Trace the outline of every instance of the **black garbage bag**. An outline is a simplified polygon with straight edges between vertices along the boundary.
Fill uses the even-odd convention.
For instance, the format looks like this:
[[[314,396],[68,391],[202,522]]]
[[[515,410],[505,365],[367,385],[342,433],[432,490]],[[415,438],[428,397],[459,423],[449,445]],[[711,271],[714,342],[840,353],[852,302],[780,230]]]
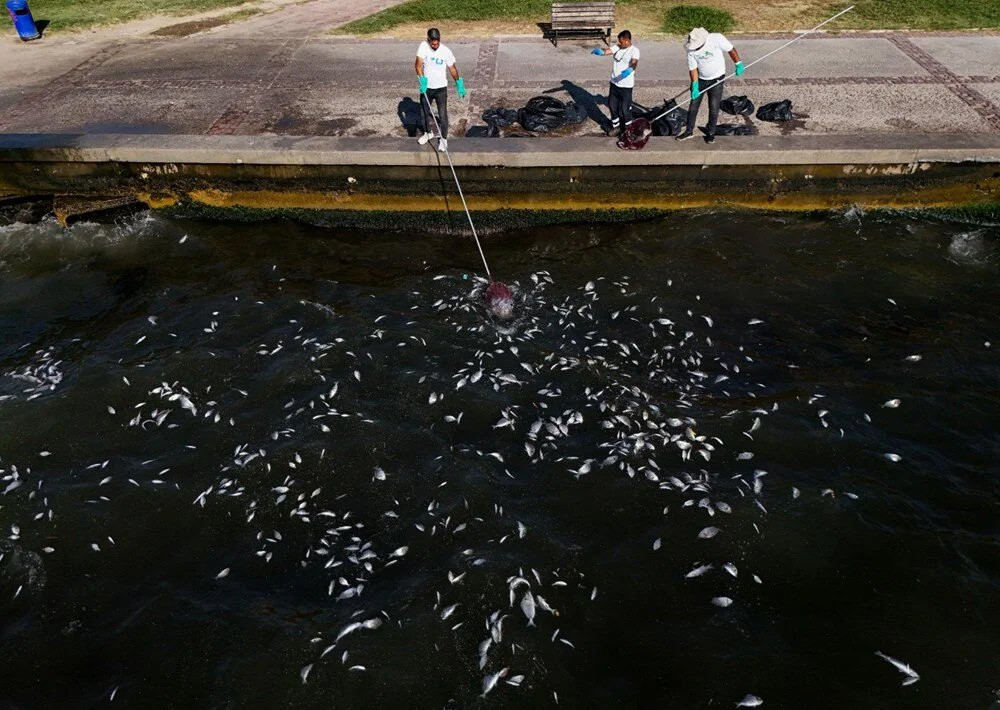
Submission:
[[[782,101],[767,104],[760,107],[755,115],[759,120],[770,121],[787,121],[792,119],[792,105],[791,101],[786,99]]]
[[[720,136],[724,136],[733,135],[737,136],[752,135],[756,135],[757,131],[752,125],[746,125],[720,124],[716,126],[715,135]]]
[[[572,124],[579,124],[586,120],[588,116],[586,108],[571,101],[566,104],[565,108],[564,117],[567,123]]]
[[[536,96],[529,100],[525,106],[518,111],[518,122],[527,130],[538,132],[546,132],[563,126],[566,122],[566,105],[561,101],[549,96]]]
[[[722,100],[720,106],[721,110],[732,115],[742,115],[747,116],[753,114],[755,108],[753,102],[749,100],[747,96],[731,96]]]
[[[518,118],[518,113],[516,109],[500,108],[490,108],[483,112],[481,117],[483,121],[489,125],[495,125],[499,128],[507,127],[514,124]]]
[[[655,112],[654,116],[663,116],[654,122],[654,135],[667,136],[674,136],[683,133],[686,129],[688,114],[687,109],[677,107],[676,101],[673,98],[665,101],[662,107]]]
[[[654,136],[664,136],[677,135],[685,130],[688,113],[686,109],[678,108],[676,102],[672,99],[667,99],[662,106],[655,108],[649,108],[633,102],[632,107],[633,118],[643,118],[650,122]]]

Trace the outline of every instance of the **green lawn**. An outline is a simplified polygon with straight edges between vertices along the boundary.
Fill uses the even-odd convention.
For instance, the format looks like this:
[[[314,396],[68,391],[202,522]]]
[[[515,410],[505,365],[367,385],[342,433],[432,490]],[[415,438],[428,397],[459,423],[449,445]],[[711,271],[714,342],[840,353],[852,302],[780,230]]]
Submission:
[[[109,25],[142,18],[158,14],[164,14],[181,16],[221,8],[242,5],[247,0],[31,0],[30,7],[36,21],[48,21],[46,32],[56,32],[64,30],[77,29],[98,25]]]
[[[837,22],[837,27],[853,27],[869,29],[886,29],[901,28],[939,30],[1000,27],[1000,0],[861,0],[857,5],[856,9]]]
[[[903,28],[932,30],[1000,27],[1000,0],[856,0],[856,9],[831,25],[832,29],[884,29]],[[445,24],[449,21],[523,21],[526,25],[548,21],[550,13],[551,0],[411,0],[402,4],[348,24],[338,31],[356,34],[372,34],[410,23]],[[714,31],[742,30],[740,3],[699,0],[697,5],[680,4],[669,0],[619,0],[619,4],[655,15],[658,19],[656,23],[664,32],[682,34],[692,26],[703,25]],[[829,0],[814,0],[805,4],[811,7],[817,22],[848,6],[849,0],[834,3]],[[780,17],[783,2],[760,0],[746,8],[774,7],[774,13]],[[777,26],[773,29],[790,29]]]
[[[415,22],[422,22],[430,25],[449,20],[459,21],[500,20],[534,22],[547,21],[550,16],[551,0],[410,0],[410,1],[348,24],[341,28],[345,33],[364,34],[381,32],[399,25]]]

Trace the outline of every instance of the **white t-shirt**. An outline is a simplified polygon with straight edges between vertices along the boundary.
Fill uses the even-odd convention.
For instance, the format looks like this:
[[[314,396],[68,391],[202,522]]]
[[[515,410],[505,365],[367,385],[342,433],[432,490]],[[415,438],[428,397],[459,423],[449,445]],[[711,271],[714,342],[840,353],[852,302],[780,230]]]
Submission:
[[[615,85],[624,88],[630,88],[634,87],[635,77],[635,72],[633,72],[627,77],[623,79],[616,79],[624,70],[628,68],[633,60],[639,60],[640,56],[639,49],[633,45],[626,49],[621,48],[616,44],[611,46],[614,61],[611,82]]]
[[[428,80],[428,89],[445,88],[448,84],[448,67],[452,67],[456,61],[452,52],[442,42],[436,51],[432,49],[427,41],[422,41],[416,55],[423,60],[423,71]]]
[[[695,51],[688,51],[687,55],[689,71],[697,68],[700,80],[708,80],[720,78],[726,74],[725,54],[733,49],[733,46],[725,36],[719,33],[710,33],[704,45]]]

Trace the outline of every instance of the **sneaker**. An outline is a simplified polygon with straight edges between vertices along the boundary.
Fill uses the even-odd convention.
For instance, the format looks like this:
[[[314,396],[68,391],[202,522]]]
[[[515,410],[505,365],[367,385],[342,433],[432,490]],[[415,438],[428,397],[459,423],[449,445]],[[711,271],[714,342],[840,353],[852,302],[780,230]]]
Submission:
[[[438,148],[440,151],[447,152],[448,148],[447,139],[445,138],[440,138]]]
[[[707,134],[704,139],[706,143],[710,144],[715,142],[715,136],[712,134]]]
[[[418,142],[420,145],[424,145],[434,136],[430,132],[425,132],[418,138]]]
[[[674,137],[676,141],[683,141],[688,139],[693,136],[693,132],[689,131],[684,131],[684,132]]]

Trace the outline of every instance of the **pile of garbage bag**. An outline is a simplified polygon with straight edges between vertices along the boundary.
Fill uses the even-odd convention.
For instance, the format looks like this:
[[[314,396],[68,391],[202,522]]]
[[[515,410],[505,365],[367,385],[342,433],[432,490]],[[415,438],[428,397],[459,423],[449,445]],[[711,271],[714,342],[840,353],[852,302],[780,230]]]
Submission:
[[[527,130],[538,133],[551,131],[569,124],[582,123],[587,117],[586,109],[573,102],[565,102],[550,96],[537,96],[532,98],[521,109],[495,108],[487,109],[481,116],[483,121],[487,123],[490,137],[500,135],[500,129],[518,123]]]

